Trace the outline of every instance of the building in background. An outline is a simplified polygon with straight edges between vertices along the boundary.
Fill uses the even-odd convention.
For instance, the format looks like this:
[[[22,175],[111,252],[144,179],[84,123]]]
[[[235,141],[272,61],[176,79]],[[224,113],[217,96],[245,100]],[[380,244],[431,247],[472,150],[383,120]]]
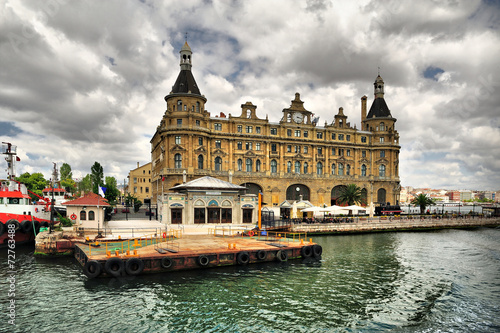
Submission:
[[[141,166],[139,162],[137,162],[137,168],[130,171],[128,177],[127,195],[128,193],[136,197],[144,203],[144,199],[151,199],[152,195],[151,172],[151,162],[148,163]]]
[[[351,125],[342,107],[321,125],[312,112],[306,109],[299,93],[295,94],[290,106],[281,110],[281,120],[275,123],[258,116],[257,106],[247,101],[234,116],[221,113],[215,116],[206,110],[207,97],[202,95],[191,71],[192,63],[192,51],[186,41],[180,52],[180,72],[170,92],[165,98],[167,108],[151,141],[153,201],[165,205],[167,201],[161,196],[176,186],[207,175],[245,187],[248,195],[261,192],[268,207],[284,207],[295,201],[307,200],[316,205],[331,205],[336,203],[342,188],[349,184],[355,184],[363,190],[365,203],[394,204],[399,202],[400,189],[399,168],[399,135],[395,128],[396,119],[392,116],[384,98],[384,81],[379,74],[374,83],[374,101],[368,111],[366,96],[361,97],[361,129]],[[325,109],[334,110],[334,105],[324,105]],[[174,218],[167,213],[167,224]],[[134,186],[131,179],[130,188]]]

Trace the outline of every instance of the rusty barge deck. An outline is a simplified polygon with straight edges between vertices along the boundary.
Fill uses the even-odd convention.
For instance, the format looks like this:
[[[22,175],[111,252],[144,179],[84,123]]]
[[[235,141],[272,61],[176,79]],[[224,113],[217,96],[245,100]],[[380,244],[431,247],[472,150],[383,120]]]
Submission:
[[[210,268],[223,266],[238,265],[275,261],[284,261],[301,258],[320,258],[322,253],[321,246],[305,239],[305,234],[278,233],[261,236],[241,236],[218,234],[214,233],[207,235],[184,235],[179,238],[171,238],[155,237],[121,241],[110,241],[98,243],[80,244],[75,244],[74,256],[83,267],[83,271],[89,278],[131,276],[142,274],[158,273],[182,270]]]

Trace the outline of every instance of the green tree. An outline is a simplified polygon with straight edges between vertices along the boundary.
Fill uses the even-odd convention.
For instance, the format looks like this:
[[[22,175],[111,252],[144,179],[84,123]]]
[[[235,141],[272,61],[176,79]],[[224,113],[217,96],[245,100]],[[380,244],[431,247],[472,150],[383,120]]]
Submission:
[[[103,185],[104,183],[103,178],[104,180],[104,174],[103,167],[97,162],[95,162],[91,168],[92,189],[94,193],[98,194],[98,187]]]
[[[21,175],[20,177],[16,177],[16,180],[26,185],[27,189],[35,193],[40,196],[43,196],[43,189],[47,187],[48,183],[45,179],[42,173],[35,173],[31,174],[27,172]],[[34,195],[30,193],[30,197],[34,200],[40,199]]]
[[[60,168],[60,177],[61,181],[66,180],[71,180],[72,178],[72,170],[70,165],[64,162]]]
[[[361,204],[362,202],[363,196],[363,192],[361,188],[354,184],[349,184],[341,189],[339,197],[337,199],[339,203],[345,203],[348,205],[352,205]]]
[[[435,205],[435,200],[422,193],[421,193],[412,200],[411,203],[412,204],[420,207],[420,214],[424,214],[425,210],[427,206]]]
[[[120,191],[118,189],[116,178],[108,176],[106,177],[105,178],[105,183],[104,187],[106,187],[105,197],[111,205],[115,205],[117,197],[120,195]]]
[[[141,206],[142,204],[142,202],[136,197],[128,193],[125,198],[126,202],[128,207],[133,206],[134,208],[134,212],[137,212]]]
[[[92,175],[88,174],[84,177],[83,177],[81,181],[79,182],[77,187],[79,192],[88,192],[92,191],[92,183],[91,176]]]

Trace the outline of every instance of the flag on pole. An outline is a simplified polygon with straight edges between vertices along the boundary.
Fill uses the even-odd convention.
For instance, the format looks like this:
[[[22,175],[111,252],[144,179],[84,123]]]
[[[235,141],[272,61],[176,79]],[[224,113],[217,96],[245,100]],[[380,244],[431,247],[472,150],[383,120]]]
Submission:
[[[99,186],[98,188],[99,190],[99,196],[100,194],[103,198],[105,196],[106,188],[104,187]]]

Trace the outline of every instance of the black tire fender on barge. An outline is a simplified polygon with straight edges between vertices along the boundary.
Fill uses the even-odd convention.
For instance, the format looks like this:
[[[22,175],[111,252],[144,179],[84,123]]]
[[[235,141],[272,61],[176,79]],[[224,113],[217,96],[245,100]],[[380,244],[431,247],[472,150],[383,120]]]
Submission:
[[[125,263],[125,270],[128,275],[132,275],[132,276],[140,274],[144,269],[144,261],[138,258],[129,258]]]
[[[94,260],[91,260],[86,262],[83,268],[83,272],[86,276],[90,278],[94,278],[100,275],[102,271],[102,266],[98,261]]]
[[[263,250],[258,250],[256,254],[257,259],[260,260],[265,260],[267,256],[267,252]]]
[[[237,260],[238,264],[243,265],[245,265],[249,263],[250,261],[250,255],[248,252],[244,251],[237,253]]]
[[[165,269],[168,269],[172,267],[174,263],[172,259],[168,257],[163,257],[161,260],[161,267]]]
[[[281,262],[284,262],[288,260],[288,253],[284,250],[279,250],[276,255],[276,259]]]
[[[200,255],[197,259],[197,262],[199,266],[205,267],[209,264],[210,260],[208,256],[204,255]]]
[[[312,246],[312,251],[314,255],[314,257],[320,257],[322,254],[322,247],[319,245],[316,244]]]
[[[122,259],[116,257],[107,260],[104,266],[105,272],[114,277],[120,277],[124,269],[124,263]]]
[[[32,231],[33,227],[33,223],[31,221],[27,220],[23,220],[20,225],[20,228],[21,232],[26,233],[28,233]]]
[[[308,258],[312,256],[313,254],[313,250],[311,246],[303,246],[301,249],[301,254],[302,258]]]

